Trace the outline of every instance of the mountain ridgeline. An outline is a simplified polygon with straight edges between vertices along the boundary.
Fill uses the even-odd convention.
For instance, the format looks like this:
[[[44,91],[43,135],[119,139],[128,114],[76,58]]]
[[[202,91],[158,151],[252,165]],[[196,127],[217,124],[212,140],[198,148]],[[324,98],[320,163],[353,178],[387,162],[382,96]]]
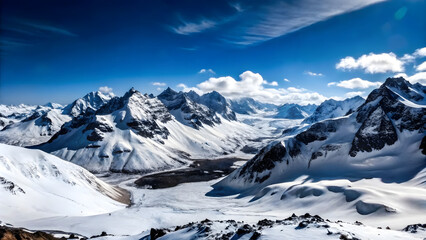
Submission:
[[[309,175],[313,178],[319,177],[344,178],[361,178],[378,177],[386,181],[403,181],[409,179],[425,167],[426,141],[426,87],[420,84],[412,84],[402,78],[388,78],[381,87],[371,92],[365,101],[360,104],[361,99],[355,98],[346,101],[355,102],[358,107],[349,111],[344,117],[323,120],[312,124],[305,130],[292,137],[276,141],[264,148],[254,157],[243,166],[215,185],[215,190],[228,189],[235,191],[243,191],[256,186],[262,186],[294,179],[303,175]],[[321,120],[318,113],[324,112],[324,108],[335,109],[335,104],[329,100],[320,105],[312,116],[304,121]],[[347,107],[338,111],[342,113],[346,111]]]

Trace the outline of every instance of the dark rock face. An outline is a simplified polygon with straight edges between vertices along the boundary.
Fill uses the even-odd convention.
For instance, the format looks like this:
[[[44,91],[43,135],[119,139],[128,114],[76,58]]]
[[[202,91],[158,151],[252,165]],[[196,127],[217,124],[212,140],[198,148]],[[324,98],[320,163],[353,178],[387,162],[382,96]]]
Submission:
[[[105,133],[112,132],[114,131],[114,126],[109,125],[102,116],[105,115],[111,114],[117,111],[126,111],[130,114],[143,106],[148,119],[142,120],[135,118],[128,119],[124,124],[132,129],[139,135],[148,138],[153,138],[157,135],[165,139],[166,139],[170,132],[165,127],[161,127],[157,124],[156,120],[163,122],[171,121],[172,117],[164,105],[159,101],[153,99],[147,95],[143,95],[134,89],[132,88],[121,97],[115,97],[113,98],[103,105],[96,111],[91,110],[88,108],[84,114],[73,118],[71,121],[63,125],[60,131],[55,134],[49,141],[50,143],[60,136],[68,133],[75,129],[85,125],[86,127],[82,130],[83,134],[87,131],[91,131],[87,138],[90,141],[103,141]]]
[[[297,135],[295,138],[306,145],[312,142],[317,141],[321,141],[326,140],[329,134],[327,133],[336,132],[338,127],[340,126],[343,119],[339,119],[337,120],[328,120],[321,122],[316,123],[313,125],[307,130]]]
[[[134,119],[133,121],[127,123],[127,126],[131,127],[132,129],[136,130],[137,134],[143,137],[149,138],[153,138],[156,135],[160,135],[162,138],[167,139],[167,136],[170,134],[167,128],[163,127],[160,127],[155,121],[137,120]]]
[[[38,231],[37,231],[33,233],[25,231],[21,229],[8,227],[4,226],[0,226],[0,240],[59,240],[59,238],[56,238],[50,234],[44,232]]]
[[[217,113],[222,115],[225,119],[232,120],[236,121],[236,116],[234,112],[231,110],[229,105],[227,101],[222,95],[215,91],[211,91],[213,92],[207,93],[198,98],[198,102],[196,97],[193,97],[195,101],[200,103],[206,106],[211,109]]]
[[[198,130],[204,124],[211,126],[221,123],[220,118],[217,117],[215,112],[207,107],[192,100],[190,96],[186,93],[180,92],[179,93],[169,88],[168,88],[156,97],[166,106],[168,110],[174,112],[176,119],[184,124],[189,125]],[[193,93],[191,97],[196,98]]]
[[[398,139],[396,131],[390,119],[386,115],[383,110],[379,107],[373,112],[370,115],[364,122],[355,135],[350,152],[349,151],[350,156],[355,157],[359,151],[366,152],[370,152],[373,150],[378,150],[382,149],[386,145],[391,145],[397,141]]]
[[[157,239],[167,234],[167,232],[163,229],[157,229],[151,228],[150,233],[150,239],[153,240]]]
[[[422,154],[426,155],[426,136],[424,136],[421,142],[419,149],[423,150],[422,151]]]
[[[283,157],[286,155],[287,151],[282,142],[279,142],[272,145],[267,146],[260,150],[260,152],[243,166],[239,174],[241,176],[245,175],[249,175],[249,178],[253,180],[255,173],[260,173],[264,171],[273,169],[276,162],[281,162]],[[269,178],[269,175],[265,175],[264,177],[257,177],[256,182],[262,182]]]

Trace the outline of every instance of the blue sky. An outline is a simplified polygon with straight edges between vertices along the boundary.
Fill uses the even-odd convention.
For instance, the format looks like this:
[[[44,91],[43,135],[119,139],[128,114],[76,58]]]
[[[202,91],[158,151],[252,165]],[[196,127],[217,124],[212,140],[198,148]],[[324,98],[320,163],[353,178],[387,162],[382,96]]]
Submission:
[[[119,96],[132,87],[144,92],[157,94],[168,86],[178,90],[193,89],[201,93],[216,90],[228,97],[250,96],[260,100],[276,103],[292,102],[306,104],[310,102],[318,103],[329,97],[343,98],[359,94],[365,96],[388,77],[398,74],[405,76],[413,82],[426,83],[425,49],[426,45],[426,0],[391,1],[371,0],[349,1],[333,0],[315,1],[311,0],[273,1],[167,1],[161,0],[133,1],[3,0],[1,9],[0,36],[0,104],[43,104],[50,101],[66,104],[87,93],[106,86]]]

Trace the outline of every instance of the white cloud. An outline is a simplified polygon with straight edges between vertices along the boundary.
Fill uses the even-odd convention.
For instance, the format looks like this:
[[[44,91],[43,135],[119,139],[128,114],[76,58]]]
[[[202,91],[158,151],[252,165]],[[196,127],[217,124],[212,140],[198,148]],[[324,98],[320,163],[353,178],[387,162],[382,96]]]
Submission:
[[[286,78],[284,78],[283,81],[288,82],[290,82],[290,80]]]
[[[189,87],[186,85],[182,83],[181,83],[177,85],[178,88],[182,88],[180,89],[184,92],[194,91],[198,94],[202,95],[203,93],[200,89],[193,87]]]
[[[278,86],[278,82],[275,81],[269,82],[266,80],[265,81],[264,79],[263,84],[271,86]]]
[[[159,87],[160,88],[155,89],[158,91],[162,91],[163,89]]]
[[[404,54],[404,56],[399,59],[406,63],[413,62],[415,60],[415,56],[408,54]]]
[[[426,47],[422,47],[424,48],[416,49],[415,52],[412,54],[416,57],[426,57]]]
[[[152,85],[157,86],[166,86],[166,83],[160,82],[153,82]]]
[[[416,70],[419,71],[426,71],[426,61],[422,63],[416,67]]]
[[[197,89],[204,93],[214,91],[214,90],[219,92],[226,97],[232,98],[247,97],[251,97],[260,101],[277,104],[290,103],[298,103],[304,105],[311,103],[316,103],[318,104],[327,99],[327,98],[320,94],[315,92],[310,92],[304,89],[290,88],[286,89],[282,88],[277,89],[275,88],[265,88],[264,79],[260,74],[249,71],[246,71],[240,75],[240,80],[236,80],[232,77],[228,76],[215,78],[213,77],[197,85]],[[182,84],[180,87],[185,89],[184,91],[193,90],[193,88],[189,88]]]
[[[321,73],[316,73],[309,71],[308,71],[305,73],[311,76],[323,76],[323,74]]]
[[[332,82],[328,83],[328,86],[336,86],[348,89],[364,89],[372,87],[378,87],[383,83],[379,82],[373,82],[359,78],[355,78],[348,80],[344,80],[337,83],[338,82]]]
[[[198,33],[209,29],[215,27],[217,23],[213,21],[206,19],[196,23],[194,22],[183,22],[183,24],[177,27],[171,27],[171,28],[175,33],[183,35],[189,35],[194,33]]]
[[[216,74],[212,69],[202,69],[197,73],[201,73],[199,74],[203,73],[207,73]]]
[[[345,94],[345,97],[350,98],[357,96],[361,96],[361,97],[366,93],[362,91],[355,91],[353,92],[349,92]]]
[[[399,73],[393,76],[394,77],[402,77],[407,80],[413,84],[418,83],[425,85],[426,85],[426,72],[419,72],[411,76],[409,76],[405,73]]]
[[[113,95],[113,89],[107,86],[102,86],[101,88],[100,86],[98,90],[102,93],[105,94],[107,94]]]
[[[289,87],[288,86],[287,91],[294,93],[299,93],[307,91],[306,89],[302,88]]]
[[[390,52],[391,53],[385,53],[377,54],[371,53],[367,55],[363,55],[357,59],[352,58],[354,57],[349,56],[340,60],[336,65],[336,69],[349,69],[347,70],[356,69],[364,69],[365,72],[373,74],[375,73],[396,72],[400,72],[404,71],[404,64],[405,62],[397,58],[397,57],[394,53]]]
[[[419,83],[423,85],[426,85],[426,72],[419,72],[413,75],[408,77],[407,80],[411,82],[412,84]]]

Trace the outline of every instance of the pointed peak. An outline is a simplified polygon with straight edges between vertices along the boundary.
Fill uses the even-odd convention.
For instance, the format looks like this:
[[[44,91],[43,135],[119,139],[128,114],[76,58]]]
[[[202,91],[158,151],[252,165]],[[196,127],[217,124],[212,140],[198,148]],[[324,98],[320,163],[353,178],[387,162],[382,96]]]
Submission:
[[[178,93],[169,87],[166,87],[168,88],[163,91],[163,92],[158,95],[160,97],[165,96],[169,96],[178,94]]]
[[[397,88],[401,88],[402,87],[404,88],[411,85],[409,82],[402,77],[390,77],[386,79],[385,83],[382,84],[382,87],[385,86]]]

